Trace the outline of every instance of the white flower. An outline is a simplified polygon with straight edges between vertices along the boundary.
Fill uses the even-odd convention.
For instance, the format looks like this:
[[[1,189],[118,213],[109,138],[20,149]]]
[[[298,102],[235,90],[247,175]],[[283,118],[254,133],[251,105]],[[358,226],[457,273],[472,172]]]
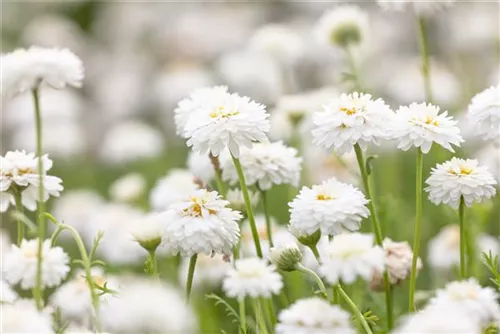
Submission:
[[[141,198],[144,193],[146,189],[146,181],[142,175],[138,173],[130,173],[121,177],[113,182],[110,186],[109,191],[111,199],[118,202],[133,202]]]
[[[365,205],[369,202],[361,191],[349,184],[342,183],[332,178],[319,185],[315,185],[311,188],[303,187],[297,197],[289,204],[291,216],[290,219],[290,227],[294,229],[297,233],[304,235],[309,235],[320,229],[322,234],[327,235],[336,235],[348,231],[355,231],[359,229],[362,219],[369,216],[369,212]]]
[[[131,229],[131,233],[134,239],[144,248],[149,251],[155,251],[160,244],[165,230],[166,225],[168,222],[166,213],[152,213],[140,218],[132,224]]]
[[[326,301],[316,297],[300,299],[287,308],[279,313],[279,322],[276,327],[276,334],[329,334],[333,333],[344,334],[353,334],[356,332],[350,322],[350,315],[345,311],[336,305],[332,305]]]
[[[2,269],[5,280],[11,284],[15,284],[20,283],[20,287],[25,290],[35,287],[37,267],[38,243],[37,239],[31,240],[23,240],[20,246],[13,245],[11,251],[4,256]],[[42,250],[42,276],[41,278],[43,287],[53,287],[59,285],[66,276],[70,270],[68,256],[61,247],[51,247],[51,240],[44,240]]]
[[[395,126],[393,133],[394,137],[398,142],[398,148],[405,151],[409,149],[413,146],[420,148],[424,154],[429,152],[434,142],[438,144],[452,152],[454,151],[451,145],[459,146],[463,140],[456,122],[446,111],[440,114],[440,108],[431,104],[421,103],[422,104],[413,103],[407,107],[403,106],[396,111]]]
[[[490,171],[491,171],[497,180],[500,180],[500,143],[493,142],[489,144],[478,152],[476,157],[480,164],[487,166]]]
[[[246,297],[255,298],[261,297],[270,298],[273,294],[277,295],[283,286],[282,277],[276,271],[274,266],[268,265],[266,260],[257,258],[246,258],[235,261],[235,268],[231,268],[223,282],[223,289],[228,297],[243,299]]]
[[[474,134],[484,140],[493,139],[500,137],[500,85],[493,86],[481,92],[474,96],[468,108],[468,120],[473,124]]]
[[[24,333],[51,334],[55,333],[52,327],[52,319],[50,313],[45,310],[39,311],[36,306],[34,300],[20,299],[14,303],[2,305],[2,320],[0,326],[0,331],[3,333]]]
[[[195,318],[192,310],[185,305],[185,302],[179,293],[172,287],[166,284],[145,279],[135,279],[130,282],[124,282],[121,291],[117,297],[111,299],[102,306],[101,317],[104,329],[110,332],[117,333],[193,333],[197,332],[195,328]]]
[[[202,253],[197,258],[195,274],[193,280],[193,289],[213,289],[220,286],[224,277],[226,276],[228,270],[232,267],[231,263],[224,259],[224,255],[217,254],[213,256],[209,256]],[[186,278],[188,274],[190,259],[188,258],[182,258],[178,276],[180,284],[185,288]]]
[[[455,0],[426,1],[401,0],[377,0],[377,3],[385,10],[399,11],[403,11],[406,7],[410,7],[417,15],[430,16],[450,6]]]
[[[188,156],[187,165],[189,170],[195,178],[199,178],[205,183],[209,183],[215,178],[215,174],[214,167],[212,163],[208,154],[202,155],[192,151],[190,151]]]
[[[185,138],[188,138],[187,145],[200,154],[211,153],[217,157],[227,146],[233,156],[239,157],[240,147],[243,146],[248,148],[252,148],[252,142],[257,141],[266,141],[266,134],[269,130],[270,126],[267,113],[264,106],[253,101],[246,97],[242,97],[235,93],[231,94],[228,93],[224,94],[210,94],[201,106],[190,113],[185,125],[183,133]]]
[[[486,167],[479,166],[477,160],[466,159],[466,160],[453,157],[455,158],[438,165],[432,169],[431,175],[426,181],[427,186],[425,189],[429,194],[429,200],[437,205],[443,203],[458,209],[461,196],[463,196],[466,206],[470,206],[475,202],[480,202],[486,198],[491,198],[496,194],[495,186],[497,182]]]
[[[0,207],[3,212],[7,210],[10,204],[13,204],[13,191],[21,191],[21,198],[23,206],[32,211],[36,209],[36,203],[39,198],[38,192],[39,187],[38,158],[32,153],[27,154],[25,151],[8,151],[5,156],[0,157],[0,190],[2,194]],[[43,173],[44,202],[48,200],[50,196],[58,196],[63,189],[62,182],[60,178],[54,176],[46,175],[47,171],[52,168],[52,162],[47,155],[42,155]]]
[[[387,138],[388,132],[392,127],[393,112],[391,110],[382,99],[372,100],[372,95],[355,92],[349,95],[345,94],[323,106],[323,110],[314,114],[313,119],[315,126],[312,132],[313,136],[313,142],[322,147],[329,149],[333,147],[339,155],[350,152],[355,144],[359,144],[364,150],[369,142],[379,145],[379,140]]]
[[[1,61],[2,76],[1,74],[2,96],[11,97],[23,92],[39,87],[40,84],[45,84],[56,89],[63,89],[67,85],[77,87],[81,87],[84,74],[83,64],[80,59],[67,49],[47,48],[33,46],[28,49],[19,49],[13,52],[2,55]]]
[[[146,158],[151,158],[159,155],[164,148],[164,140],[160,131],[149,125],[139,121],[130,120],[118,123],[109,129],[105,136],[101,145],[100,153],[101,157],[105,162],[113,164],[118,164]]]
[[[303,51],[303,44],[301,38],[292,30],[285,26],[277,24],[269,24],[258,28],[250,38],[249,42],[249,46],[251,50],[263,52],[270,54],[276,60],[286,63],[292,62],[300,57]]]
[[[167,214],[166,222],[167,221],[164,238],[164,242],[171,250],[174,254],[179,253],[185,257],[190,257],[199,253],[204,253],[208,255],[212,253],[216,253],[229,254],[239,238],[239,228],[237,221],[242,217],[240,213],[227,207],[229,202],[221,199],[217,192],[210,192],[205,189],[201,189],[194,192],[182,201],[172,204]]]
[[[436,311],[453,307],[461,309],[470,317],[477,319],[482,325],[487,326],[489,322],[500,321],[500,306],[497,301],[498,295],[493,288],[487,287],[482,288],[474,278],[470,278],[469,280],[449,282],[444,289],[437,290],[435,297],[430,300],[428,308]]]
[[[370,281],[375,272],[385,272],[385,251],[379,246],[373,246],[373,236],[368,234],[353,233],[336,235],[326,248],[321,261],[321,265],[319,269],[320,274],[331,284],[335,284],[341,281],[348,284],[352,283],[359,277],[366,281]]]
[[[297,149],[285,146],[281,141],[271,143],[268,142],[255,144],[251,149],[242,149],[240,155],[240,161],[244,172],[247,185],[256,185],[262,190],[269,190],[273,185],[288,184],[297,187],[299,183],[302,158],[297,157]],[[223,179],[233,185],[239,184],[239,181],[236,169],[231,158],[223,155]]]
[[[369,29],[368,19],[368,15],[362,10],[359,7],[350,5],[344,5],[342,6],[338,6],[323,14],[323,15],[317,23],[315,29],[315,35],[318,41],[324,44],[331,44],[343,47],[360,44],[365,38]]]
[[[176,202],[179,202],[199,188],[199,187],[194,181],[194,176],[186,170],[182,169],[171,169],[166,175],[157,181],[150,194],[150,201],[151,207],[155,210],[163,210],[168,209],[170,205]]]
[[[2,280],[0,280],[0,304],[7,303],[13,303],[18,297],[17,293],[13,290],[9,284]]]

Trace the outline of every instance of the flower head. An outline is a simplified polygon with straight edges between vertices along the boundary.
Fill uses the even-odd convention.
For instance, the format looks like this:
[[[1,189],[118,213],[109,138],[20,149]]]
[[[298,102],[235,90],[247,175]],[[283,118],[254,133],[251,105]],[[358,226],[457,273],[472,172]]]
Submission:
[[[10,252],[4,255],[3,260],[3,265],[2,269],[5,280],[11,284],[15,284],[20,283],[20,287],[25,290],[35,287],[37,267],[38,245],[38,240],[34,239],[32,240],[23,240],[19,246],[13,245]],[[43,242],[42,255],[42,287],[53,287],[59,285],[66,276],[70,270],[69,263],[69,256],[59,247],[51,247],[50,239]]]
[[[194,192],[187,198],[182,201],[171,205],[166,218],[167,223],[164,238],[164,243],[170,248],[173,253],[179,253],[183,256],[189,257],[195,254],[204,253],[208,255],[214,253],[228,254],[239,239],[239,228],[237,221],[242,217],[240,213],[227,207],[229,202],[221,199],[217,192],[210,192],[205,189],[201,189]]]
[[[33,46],[28,49],[18,49],[13,52],[2,55],[1,63],[2,73],[1,77],[2,91],[2,96],[12,97],[23,92],[33,89],[38,88],[40,84],[44,84],[56,89],[63,89],[67,85],[77,87],[81,86],[84,75],[84,70],[81,60],[68,49],[45,48]]]
[[[325,334],[334,333],[345,334],[354,334],[355,330],[350,323],[350,315],[346,312],[336,305],[332,305],[326,301],[316,297],[312,297],[298,300],[287,309],[283,310],[279,315],[279,322],[276,327],[276,334]]]
[[[373,244],[373,236],[368,234],[352,233],[347,234],[336,235],[326,248],[319,271],[322,276],[331,284],[335,284],[341,281],[348,284],[352,283],[359,277],[366,281],[370,281],[374,273],[379,272],[381,273],[385,271],[385,253],[382,248]]]
[[[282,278],[276,271],[274,266],[267,264],[266,260],[255,258],[246,258],[235,261],[235,268],[231,268],[223,282],[223,288],[226,294],[230,297],[242,299],[248,296],[252,298],[262,297],[269,298],[274,294],[278,294],[283,286]]]
[[[500,85],[493,86],[481,92],[474,96],[468,108],[468,114],[467,114],[469,121],[473,124],[474,132],[477,136],[482,137],[484,140],[493,139],[500,137]]]
[[[289,204],[291,216],[290,221],[290,228],[294,230],[294,234],[310,235],[320,229],[322,234],[329,235],[336,235],[348,231],[355,231],[359,229],[362,219],[369,216],[369,212],[365,205],[369,202],[361,191],[351,185],[340,182],[333,177],[319,185],[315,185],[311,188],[303,187],[298,196]]]
[[[165,227],[168,222],[166,219],[167,218],[165,213],[153,213],[140,218],[131,226],[131,233],[135,241],[137,241],[142,247],[148,251],[152,251],[154,252],[161,243],[165,228]]]
[[[387,138],[388,131],[392,129],[392,123],[393,113],[390,108],[386,105],[382,99],[372,100],[372,95],[355,92],[351,94],[343,94],[338,98],[323,106],[323,110],[314,114],[313,119],[315,126],[312,132],[314,138],[313,142],[322,147],[329,149],[333,147],[340,155],[350,152],[355,144],[359,144],[362,148],[366,147],[369,142],[378,145],[380,139]]]
[[[151,205],[154,210],[167,210],[171,204],[181,201],[200,187],[194,182],[194,176],[189,171],[182,169],[171,169],[166,175],[157,181],[150,194],[150,201]]]
[[[398,142],[398,148],[405,151],[409,149],[413,146],[420,148],[424,154],[429,152],[433,143],[436,143],[454,153],[454,151],[451,145],[459,146],[464,141],[461,136],[457,123],[447,112],[440,113],[440,108],[431,104],[421,103],[422,104],[413,103],[411,105],[401,107],[396,111],[395,126],[393,133],[394,137]]]
[[[426,181],[427,186],[425,189],[429,194],[430,201],[437,205],[443,203],[451,206],[454,208],[458,208],[461,196],[463,196],[466,206],[471,206],[473,202],[480,202],[486,198],[490,198],[494,196],[496,191],[494,187],[497,183],[493,176],[486,167],[479,166],[477,160],[465,159],[455,158],[438,165],[431,170],[431,175]]]
[[[49,334],[53,334],[51,314],[46,310],[39,311],[37,308],[34,300],[21,299],[11,304],[2,304],[2,318],[1,329],[3,333],[26,333]]]
[[[129,173],[119,178],[112,183],[109,188],[109,192],[110,196],[114,201],[119,202],[133,202],[138,200],[144,193],[146,189],[146,180],[141,174],[137,173]]]
[[[278,269],[286,271],[291,271],[295,270],[297,264],[301,262],[303,258],[303,255],[296,243],[292,243],[288,244],[281,244],[271,248],[269,252],[269,259]]]
[[[250,49],[255,51],[267,53],[277,60],[286,63],[292,62],[300,57],[303,51],[303,43],[299,36],[292,30],[285,26],[277,24],[269,24],[259,28],[250,38]]]

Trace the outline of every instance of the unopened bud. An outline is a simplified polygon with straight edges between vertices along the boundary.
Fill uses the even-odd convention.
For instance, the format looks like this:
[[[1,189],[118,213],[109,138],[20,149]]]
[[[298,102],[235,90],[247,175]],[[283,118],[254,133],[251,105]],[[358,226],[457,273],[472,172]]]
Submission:
[[[272,263],[279,269],[285,271],[292,271],[296,269],[296,265],[302,261],[303,255],[299,248],[296,244],[285,244],[276,246],[270,249],[269,258]]]

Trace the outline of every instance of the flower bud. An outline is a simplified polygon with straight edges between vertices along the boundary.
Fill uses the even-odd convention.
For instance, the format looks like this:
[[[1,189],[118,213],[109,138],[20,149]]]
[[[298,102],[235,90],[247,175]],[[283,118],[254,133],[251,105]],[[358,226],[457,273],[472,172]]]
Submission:
[[[295,229],[292,226],[289,231],[297,238],[300,243],[308,247],[315,247],[319,241],[321,237],[321,233],[319,229],[315,232],[312,234],[308,235],[304,235],[300,233]]]
[[[298,246],[295,243],[291,244],[278,245],[270,249],[269,258],[272,263],[279,269],[285,271],[291,271],[295,270],[298,263],[302,261],[303,255]]]
[[[162,214],[150,214],[137,221],[131,231],[133,238],[138,242],[140,246],[147,250],[149,252],[154,252],[159,246],[161,244],[165,226],[165,222],[164,218]]]

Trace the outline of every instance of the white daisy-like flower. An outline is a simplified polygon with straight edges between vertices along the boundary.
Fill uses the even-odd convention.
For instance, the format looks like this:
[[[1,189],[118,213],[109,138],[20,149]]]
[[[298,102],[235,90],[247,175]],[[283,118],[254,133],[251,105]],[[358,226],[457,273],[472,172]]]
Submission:
[[[277,24],[269,24],[258,28],[250,38],[249,43],[249,49],[270,54],[276,60],[286,63],[292,62],[300,57],[304,50],[304,46],[302,40],[294,31],[283,25]]]
[[[490,87],[474,96],[468,108],[468,120],[472,123],[475,135],[485,140],[494,139],[500,137],[500,83],[499,85]]]
[[[360,44],[366,37],[369,30],[369,26],[368,15],[362,9],[357,6],[347,5],[341,5],[343,6],[338,6],[323,14],[317,23],[315,29],[315,35],[318,42],[328,45],[335,45],[343,47]]]
[[[209,256],[202,253],[198,255],[196,265],[196,271],[193,280],[193,289],[213,289],[219,287],[227,273],[232,267],[231,263],[225,259],[223,255],[218,254],[213,256]],[[180,284],[185,288],[186,278],[188,275],[190,258],[182,258],[178,275]]]
[[[157,181],[150,194],[150,204],[153,209],[159,211],[168,209],[171,204],[181,201],[199,188],[199,185],[194,182],[195,177],[189,171],[182,169],[171,169],[166,175]]]
[[[117,202],[132,202],[136,201],[142,197],[146,189],[146,180],[141,174],[137,173],[129,173],[119,178],[112,183],[109,188],[109,192],[111,199]]]
[[[131,233],[135,241],[136,241],[145,249],[149,251],[155,251],[157,247],[161,244],[162,239],[165,229],[167,223],[168,225],[167,215],[164,213],[152,213],[140,218],[131,225]]]
[[[325,300],[315,297],[310,298],[300,299],[288,308],[280,312],[278,319],[279,321],[276,327],[276,334],[328,334],[332,333],[345,334],[352,334],[356,333],[350,322],[350,314],[343,310],[338,305],[332,305]]]
[[[348,231],[355,231],[359,229],[362,219],[369,217],[369,211],[366,207],[368,201],[360,190],[349,184],[342,183],[332,178],[318,185],[311,186],[312,188],[304,187],[293,201],[289,203],[290,211],[291,215],[290,220],[290,228],[294,229],[297,233],[304,235],[310,235],[319,229],[323,235],[336,235]]]
[[[378,272],[381,273],[385,271],[385,265],[386,259],[384,250],[379,246],[374,246],[373,239],[373,235],[357,233],[349,233],[335,236],[326,248],[321,260],[321,265],[319,269],[320,274],[331,284],[336,284],[340,281],[348,284],[352,283],[359,277],[366,281],[370,281],[374,273]]]
[[[5,280],[11,284],[15,284],[20,283],[20,286],[24,291],[35,287],[37,267],[38,243],[37,239],[31,240],[22,240],[20,246],[12,245],[11,251],[3,257],[3,264],[2,269]],[[43,242],[42,255],[43,260],[42,265],[42,275],[41,279],[43,287],[53,287],[59,285],[66,276],[70,270],[68,256],[61,247],[51,247],[50,239]]]
[[[210,158],[208,154],[202,155],[192,151],[189,152],[187,163],[187,167],[194,177],[199,179],[208,184],[215,178],[215,174],[214,167]]]
[[[226,254],[230,253],[234,245],[238,242],[240,233],[239,232],[238,220],[242,217],[240,213],[227,207],[229,202],[222,199],[216,191],[210,192],[204,189],[194,191],[190,196],[179,202],[171,205],[166,218],[167,223],[165,229],[164,242],[171,250],[174,254],[179,253],[185,257],[190,257],[195,254],[202,253],[209,255],[213,253]]]
[[[430,16],[448,7],[456,1],[454,0],[426,1],[400,0],[376,0],[383,10],[400,11],[404,11],[408,7],[418,15],[426,16]]]
[[[244,172],[247,185],[256,185],[262,190],[268,190],[275,185],[285,184],[289,184],[297,187],[300,179],[301,166],[302,158],[297,157],[298,151],[294,148],[288,147],[279,141],[272,143],[267,142],[255,144],[251,149],[242,148],[240,156],[240,161]],[[231,158],[223,155],[223,179],[233,185],[239,184],[239,181],[236,169]]]
[[[228,93],[224,94],[210,94],[203,105],[191,112],[186,122],[184,129],[184,137],[188,138],[187,145],[200,154],[206,154],[211,153],[216,157],[227,147],[233,156],[238,158],[241,146],[251,148],[254,141],[261,142],[267,139],[266,134],[270,129],[269,115],[266,111],[264,106],[253,101],[249,98],[240,96],[235,93],[231,94]]]
[[[496,192],[495,186],[497,182],[487,168],[479,165],[477,160],[468,159],[466,160],[454,157],[452,159],[436,166],[432,169],[430,177],[426,181],[427,186],[425,189],[429,194],[429,200],[437,205],[441,203],[447,204],[454,208],[458,208],[461,196],[463,196],[466,205],[470,206],[475,202],[480,202],[485,199],[488,199],[494,196]]]
[[[41,84],[45,84],[56,89],[62,89],[68,86],[81,87],[84,76],[84,71],[82,61],[68,49],[46,48],[33,46],[28,49],[18,49],[13,52],[2,55],[1,62],[1,72],[2,96],[11,97],[26,91],[37,88]]]
[[[388,133],[392,128],[393,118],[394,114],[382,99],[373,100],[371,95],[355,92],[351,94],[343,94],[338,98],[331,101],[327,104],[323,106],[323,110],[314,114],[313,121],[315,126],[312,131],[314,143],[327,149],[334,148],[339,155],[345,154],[350,152],[355,144],[359,144],[365,150],[368,143],[379,144],[379,140],[388,138]]]
[[[392,131],[394,139],[398,140],[398,148],[405,151],[413,147],[419,147],[425,155],[429,152],[433,143],[437,143],[448,150],[454,153],[454,150],[451,145],[459,146],[464,141],[457,126],[457,122],[449,115],[447,111],[440,113],[440,108],[431,104],[421,103],[422,104],[414,103],[410,105],[401,107],[396,111],[395,124],[394,130]]]
[[[53,334],[54,332],[52,325],[52,318],[50,312],[47,310],[38,311],[34,300],[21,299],[11,304],[5,304],[1,306],[2,312],[2,320],[0,326],[0,331],[3,333],[26,333],[49,334]]]
[[[8,209],[9,205],[13,203],[13,191],[21,191],[21,199],[23,206],[32,211],[36,209],[36,203],[39,198],[38,192],[39,187],[38,160],[34,153],[27,153],[24,151],[8,151],[5,156],[0,157],[0,190],[2,194],[0,206],[1,211],[4,212]],[[45,174],[51,169],[53,164],[46,154],[42,156],[43,174],[44,201],[48,200],[50,196],[58,197],[63,188],[61,179],[57,177]]]
[[[12,289],[10,285],[3,280],[0,280],[0,303],[13,303],[18,297],[17,293]]]
[[[477,319],[481,324],[486,326],[491,322],[500,321],[500,305],[497,300],[499,296],[493,288],[489,287],[481,287],[478,283],[475,278],[471,278],[463,281],[456,281],[448,283],[443,289],[437,290],[436,295],[430,301],[427,307],[436,311],[453,307],[461,309],[470,317]]]
[[[272,265],[268,265],[266,260],[257,258],[246,258],[235,261],[235,267],[230,269],[226,277],[223,282],[223,289],[227,296],[241,300],[247,297],[254,298],[263,297],[268,298],[279,293],[283,286],[282,276],[276,272],[276,268]]]

